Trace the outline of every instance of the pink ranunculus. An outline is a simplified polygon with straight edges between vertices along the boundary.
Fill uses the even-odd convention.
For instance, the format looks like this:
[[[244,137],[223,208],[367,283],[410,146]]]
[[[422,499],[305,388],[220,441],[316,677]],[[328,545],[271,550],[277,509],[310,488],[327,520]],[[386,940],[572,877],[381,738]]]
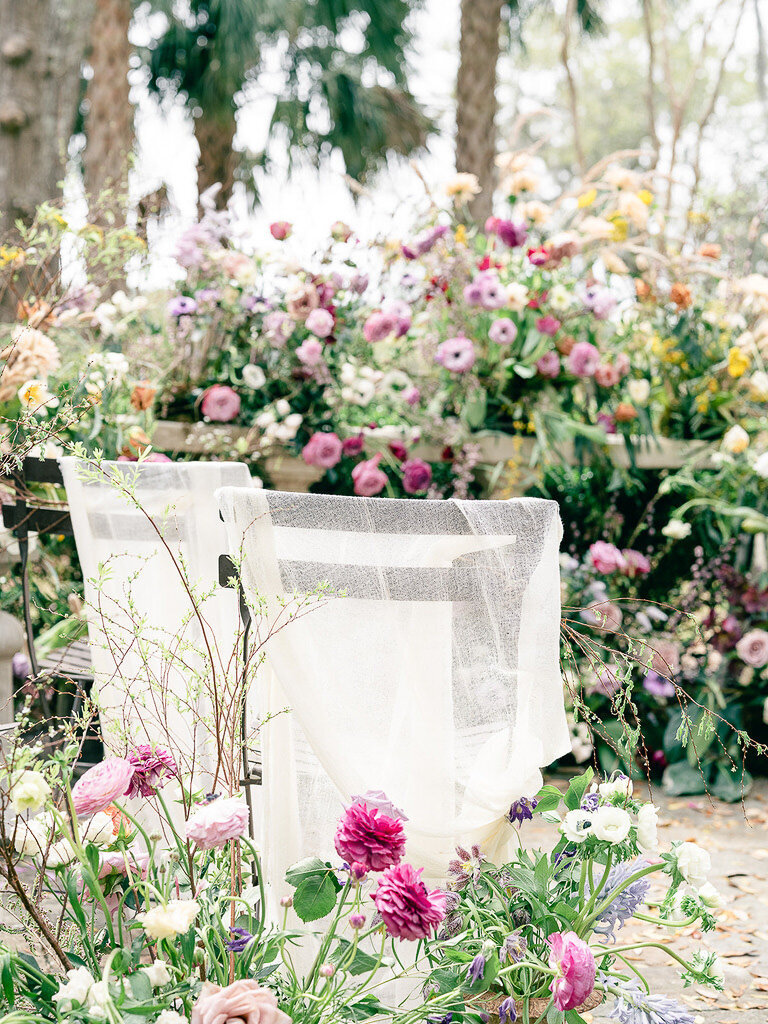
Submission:
[[[481,274],[478,279],[480,290],[480,303],[485,310],[494,310],[499,309],[506,305],[508,297],[506,289],[502,285],[496,273],[489,271]]]
[[[286,221],[278,221],[270,224],[269,229],[271,234],[276,240],[281,241],[285,240],[292,234],[292,225]]]
[[[197,806],[186,823],[186,837],[196,843],[199,848],[204,849],[221,848],[228,841],[245,835],[248,830],[249,820],[248,806],[236,797],[219,797],[219,798]]]
[[[622,552],[625,562],[623,573],[632,578],[650,573],[651,565],[649,559],[640,552],[634,549],[624,549]]]
[[[315,308],[309,314],[304,324],[308,330],[319,338],[326,338],[332,334],[335,324],[335,320],[333,316],[327,309],[321,308]]]
[[[402,394],[402,398],[408,405],[413,406],[417,405],[421,399],[421,393],[418,387],[412,386],[405,389]]]
[[[407,494],[414,494],[426,491],[431,483],[432,477],[432,470],[429,464],[420,459],[416,458],[404,462],[402,467],[403,475],[403,487]]]
[[[736,653],[746,664],[756,668],[761,668],[768,664],[768,632],[761,629],[753,629],[744,634],[736,645]]]
[[[148,854],[141,852],[125,851],[119,850],[100,852],[98,878],[104,878],[111,874],[127,875],[126,861],[132,873],[146,877],[149,860]]]
[[[621,551],[614,545],[604,541],[597,541],[590,546],[588,554],[592,565],[598,572],[608,574],[626,569],[626,560]]]
[[[442,342],[438,347],[434,360],[453,373],[465,373],[474,365],[476,355],[473,343],[470,339],[463,335],[459,335]]]
[[[226,385],[213,385],[204,392],[201,402],[201,409],[203,416],[212,421],[225,423],[233,421],[239,414],[241,406],[240,396],[230,387]]]
[[[589,342],[581,341],[575,344],[568,355],[568,367],[571,373],[579,377],[588,377],[592,376],[600,363],[600,354],[597,348]]]
[[[339,821],[335,837],[335,847],[338,854],[348,863],[361,863],[369,871],[381,871],[400,862],[405,849],[406,836],[400,819],[387,816],[374,807],[369,808],[365,802],[357,802],[349,806]]]
[[[370,497],[379,494],[387,484],[388,480],[386,474],[378,468],[382,455],[378,453],[372,458],[360,463],[353,468],[351,473],[354,486],[353,488],[356,495]]]
[[[294,324],[288,314],[281,310],[274,310],[265,316],[263,322],[263,327],[270,345],[274,348],[282,348],[293,331]]]
[[[213,982],[205,982],[192,1009],[191,1024],[292,1024],[291,1018],[278,1008],[276,997],[272,991],[262,987],[255,979],[240,979],[223,988]]]
[[[412,321],[411,309],[407,303],[401,300],[393,300],[384,309],[384,314],[394,316],[396,320],[395,333],[397,337],[401,337],[405,335],[411,327]]]
[[[550,966],[558,971],[550,986],[555,1007],[562,1012],[577,1008],[584,1003],[594,989],[596,974],[596,963],[590,947],[572,931],[564,933],[556,933],[549,936],[547,940],[551,948],[549,960]]]
[[[561,322],[556,318],[550,314],[544,316],[536,319],[536,328],[542,333],[549,336],[552,336],[557,333],[561,326]]]
[[[397,938],[415,941],[428,937],[445,917],[447,899],[446,894],[438,890],[428,890],[420,878],[423,869],[416,870],[411,864],[400,864],[385,871],[372,898],[390,936]]]
[[[323,355],[323,344],[316,338],[307,338],[303,342],[296,350],[295,354],[301,363],[308,367],[315,367],[321,362]]]
[[[515,341],[518,332],[517,327],[513,321],[507,317],[502,317],[495,320],[489,329],[489,336],[490,340],[499,345],[509,345]]]
[[[398,324],[398,317],[393,313],[380,310],[370,313],[363,326],[363,333],[366,340],[370,343],[375,343],[383,340],[392,334],[396,332]]]
[[[551,350],[544,353],[544,355],[537,361],[536,366],[537,370],[541,376],[551,379],[557,377],[560,372],[560,359],[558,354],[555,350]]]
[[[629,356],[625,352],[621,352],[616,355],[614,362],[614,365],[619,376],[621,378],[625,377],[629,372],[631,368],[631,364]]]
[[[72,789],[72,797],[74,809],[77,816],[90,816],[104,810],[113,802],[126,794],[135,771],[134,765],[125,758],[113,757],[104,760],[86,771],[75,784]]]
[[[492,215],[487,218],[484,227],[485,234],[495,234],[501,221],[501,218]]]
[[[619,372],[614,364],[606,363],[600,363],[595,370],[594,374],[594,378],[597,384],[606,388],[615,386],[620,380]]]
[[[150,452],[150,454],[145,457],[144,461],[148,463],[168,463],[173,461],[170,457],[162,453],[156,452]]]
[[[354,456],[359,454],[363,451],[364,445],[364,435],[361,433],[353,437],[345,438],[342,443],[342,448],[344,456]]]
[[[140,796],[145,797],[154,796],[170,779],[178,776],[178,770],[175,760],[169,751],[163,748],[149,744],[141,744],[128,754],[128,760],[134,767],[134,772],[126,795],[130,797]]]
[[[477,306],[481,305],[482,298],[481,279],[477,278],[469,284],[464,287],[463,292],[464,301],[470,306]]]
[[[598,284],[596,284],[587,288],[584,294],[584,304],[594,315],[598,319],[606,319],[615,308],[617,304],[617,297],[607,288]]]
[[[315,432],[302,450],[302,455],[306,464],[328,469],[336,465],[341,460],[343,449],[343,444],[341,440],[334,432]]]

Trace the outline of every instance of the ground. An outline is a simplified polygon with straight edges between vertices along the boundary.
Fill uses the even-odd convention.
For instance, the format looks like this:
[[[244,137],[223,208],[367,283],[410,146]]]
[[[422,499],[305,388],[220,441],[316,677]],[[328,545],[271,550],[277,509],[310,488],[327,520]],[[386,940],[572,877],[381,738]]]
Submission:
[[[673,963],[660,950],[646,949],[635,959],[642,962],[652,991],[678,999],[692,1014],[697,1024],[768,1024],[768,780],[759,780],[743,804],[729,805],[703,797],[670,798],[658,789],[652,795],[659,808],[661,848],[675,840],[693,841],[705,847],[712,856],[711,880],[727,901],[724,909],[718,913],[718,930],[703,934],[694,928],[678,935],[674,948],[684,955],[699,948],[715,951],[722,960],[726,981],[725,991],[719,994],[699,987],[684,988]],[[630,935],[640,941],[658,941],[662,930],[638,921],[622,930],[622,945]],[[544,846],[551,837],[552,827],[540,821],[525,824],[524,842]],[[584,1017],[595,1023],[608,1021],[611,1004]]]

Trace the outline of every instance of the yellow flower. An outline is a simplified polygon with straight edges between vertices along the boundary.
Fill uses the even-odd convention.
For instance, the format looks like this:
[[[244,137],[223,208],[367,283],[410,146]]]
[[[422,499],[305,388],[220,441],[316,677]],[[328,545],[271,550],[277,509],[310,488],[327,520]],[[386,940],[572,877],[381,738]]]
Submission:
[[[709,223],[709,216],[705,213],[701,211],[691,211],[688,215],[689,222],[692,224],[698,224],[700,225]]]
[[[455,242],[459,245],[466,245],[467,239],[467,231],[465,225],[461,224],[457,227],[454,236]]]
[[[729,352],[728,359],[728,374],[735,379],[740,378],[750,366],[750,358],[738,347],[732,347]]]
[[[587,192],[583,193],[578,197],[577,202],[578,208],[585,208],[590,206],[595,200],[597,196],[597,190],[594,188],[590,188]]]
[[[480,193],[481,189],[477,176],[473,174],[464,172],[459,172],[445,184],[445,192],[448,197],[453,199],[458,205],[462,205],[468,202],[474,196]]]
[[[23,263],[23,253],[21,249],[14,247],[10,247],[0,246],[0,269],[1,269],[9,264],[16,262]]]
[[[705,394],[701,394],[696,397],[695,401],[698,412],[703,414],[707,412],[709,408],[709,397]]]
[[[628,223],[626,219],[617,214],[610,218],[613,225],[612,237],[614,241],[622,241],[626,239],[628,235]]]
[[[647,205],[651,204],[654,198],[653,193],[646,189],[642,189],[637,192],[638,198]]]
[[[50,392],[45,381],[41,379],[30,379],[18,390],[18,396],[23,406],[30,410],[37,411],[45,408],[49,406],[54,406],[58,404],[57,400]]]

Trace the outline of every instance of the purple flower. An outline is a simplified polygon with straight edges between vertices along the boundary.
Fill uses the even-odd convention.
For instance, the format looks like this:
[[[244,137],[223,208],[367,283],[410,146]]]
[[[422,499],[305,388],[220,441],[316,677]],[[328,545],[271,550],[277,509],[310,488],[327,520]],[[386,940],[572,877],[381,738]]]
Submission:
[[[25,681],[31,674],[31,665],[26,654],[20,652],[13,655],[12,660],[12,671],[14,679],[19,682]]]
[[[476,882],[480,877],[482,864],[486,859],[477,845],[473,845],[470,852],[460,845],[456,847],[457,858],[450,861],[448,867],[447,874],[452,877],[452,885],[455,890],[460,891],[471,881]]]
[[[597,810],[599,803],[599,794],[595,792],[585,794],[581,802],[580,807],[581,809],[593,812]]]
[[[178,776],[178,769],[174,759],[170,752],[166,749],[148,744],[140,744],[128,756],[127,760],[134,766],[134,772],[126,795],[130,797],[140,796],[145,797],[154,796],[170,779]]]
[[[594,315],[597,319],[606,319],[617,305],[617,300],[614,294],[608,289],[600,285],[593,285],[586,289],[584,296],[584,303],[587,309],[591,310]]]
[[[225,943],[225,948],[232,953],[239,953],[243,952],[247,945],[253,940],[254,936],[245,929],[236,927],[232,927],[230,930],[231,939]]]
[[[527,939],[517,930],[506,937],[500,951],[500,958],[502,962],[519,963],[523,959],[528,946]]]
[[[500,1024],[514,1024],[517,1018],[515,1001],[513,997],[507,997],[499,1006],[498,1011]]]
[[[537,370],[541,376],[552,379],[558,376],[560,372],[560,359],[558,353],[554,350],[550,350],[540,357],[536,364]]]
[[[370,790],[362,795],[351,795],[351,803],[365,803],[369,810],[374,809],[390,818],[399,819],[403,821],[409,820],[403,811],[394,805],[385,792],[381,790]]]
[[[176,317],[180,317],[183,315],[193,315],[197,310],[197,302],[189,296],[179,295],[169,301],[167,305],[167,311],[169,316]]]
[[[407,494],[414,494],[426,491],[431,483],[432,477],[432,470],[429,464],[420,459],[410,459],[403,463],[402,469],[403,475],[403,488]]]
[[[502,242],[506,245],[511,248],[517,247],[523,245],[527,237],[527,229],[524,223],[516,223],[510,220],[500,219],[496,225],[496,233]]]
[[[362,294],[367,290],[369,282],[369,278],[367,274],[358,272],[350,279],[349,286],[350,290],[358,294]]]
[[[615,942],[614,930],[623,926],[644,903],[650,888],[650,882],[645,878],[640,878],[619,892],[597,919],[594,926],[594,931]],[[610,897],[612,893],[618,889],[636,872],[647,865],[643,859],[629,863],[621,863],[612,868],[605,884],[598,893],[597,902],[601,903]],[[588,882],[585,890],[590,894]]]
[[[476,357],[474,346],[472,341],[464,335],[460,335],[442,342],[438,347],[434,360],[453,373],[463,373],[468,371],[474,364]]]
[[[213,288],[205,288],[198,290],[195,294],[195,299],[200,307],[201,306],[212,307],[217,303],[220,297],[220,293],[219,289]]]
[[[507,299],[507,294],[498,277],[495,273],[488,272],[481,274],[478,279],[480,288],[480,303],[485,310],[493,310],[498,309],[506,305]]]
[[[507,317],[502,317],[495,320],[489,329],[489,336],[490,340],[499,345],[508,345],[515,341],[518,332],[517,327],[513,321]]]
[[[526,820],[532,820],[534,811],[538,802],[536,798],[522,797],[513,802],[507,815],[508,819],[512,824],[516,823],[521,824]]]
[[[481,954],[477,954],[467,968],[466,977],[470,983],[475,983],[482,981],[486,962],[486,958]]]
[[[402,254],[407,259],[412,260],[424,255],[430,251],[441,237],[443,237],[449,230],[447,226],[443,225],[438,225],[423,233],[409,245],[402,245]]]
[[[652,695],[658,698],[672,698],[675,694],[675,686],[670,680],[666,679],[653,670],[649,670],[646,675],[643,681],[643,688]]]
[[[689,1011],[674,1001],[666,997],[647,993],[634,981],[624,981],[621,986],[609,1016],[620,1024],[694,1024],[694,1017]]]

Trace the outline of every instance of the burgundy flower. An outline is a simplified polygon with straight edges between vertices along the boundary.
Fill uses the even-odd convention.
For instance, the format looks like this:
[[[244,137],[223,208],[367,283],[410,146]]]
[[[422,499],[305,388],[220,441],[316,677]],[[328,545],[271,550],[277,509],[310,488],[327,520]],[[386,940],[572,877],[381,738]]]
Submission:
[[[411,459],[403,463],[402,467],[403,473],[403,487],[407,494],[415,494],[427,490],[432,480],[432,471],[429,464],[420,459]]]
[[[170,779],[178,776],[178,768],[172,755],[168,750],[148,744],[140,744],[129,754],[127,759],[135,768],[126,795],[130,797],[140,796],[145,797],[154,796]]]
[[[385,871],[372,898],[390,936],[415,941],[428,937],[441,922],[446,914],[446,894],[437,890],[428,891],[421,879],[422,869],[416,870],[411,864],[402,864]]]
[[[364,865],[367,870],[380,871],[399,863],[404,853],[406,839],[401,820],[383,814],[375,808],[369,808],[365,802],[357,802],[348,807],[338,824],[335,840],[336,851],[348,863],[358,863]]]
[[[389,449],[394,456],[398,461],[403,462],[406,460],[408,455],[406,446],[402,442],[394,441],[389,444]]]
[[[342,446],[343,454],[347,456],[354,456],[359,454],[363,451],[364,443],[364,437],[362,433],[353,437],[347,438],[342,442]]]
[[[511,248],[517,247],[523,245],[527,237],[527,229],[524,223],[516,223],[510,220],[500,219],[496,227],[496,233],[502,242],[507,246]]]

